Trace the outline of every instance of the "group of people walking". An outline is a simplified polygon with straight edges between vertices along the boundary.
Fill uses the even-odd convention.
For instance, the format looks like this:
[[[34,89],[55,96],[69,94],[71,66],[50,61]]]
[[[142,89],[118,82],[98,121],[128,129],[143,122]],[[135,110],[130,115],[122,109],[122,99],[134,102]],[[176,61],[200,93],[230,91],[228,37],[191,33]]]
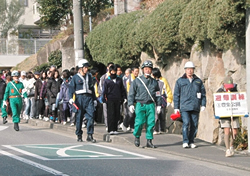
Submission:
[[[132,131],[135,138],[134,143],[136,147],[140,147],[140,136],[145,124],[147,142],[145,147],[155,148],[152,142],[154,135],[166,132],[166,115],[167,109],[174,99],[174,111],[181,113],[183,124],[182,128],[183,142],[183,148],[195,148],[194,139],[197,133],[199,115],[200,111],[204,111],[206,106],[206,92],[202,80],[194,74],[195,65],[190,61],[185,64],[185,73],[176,82],[173,96],[167,80],[163,78],[159,69],[153,67],[152,61],[144,61],[141,67],[134,67],[126,69],[123,76],[121,66],[111,62],[107,64],[107,72],[98,79],[98,69],[93,68],[89,71],[90,66],[87,60],[83,59],[78,62],[77,67],[69,70],[63,70],[61,77],[55,66],[51,66],[50,69],[42,72],[23,72],[11,71],[12,82],[7,83],[6,76],[0,71],[0,95],[3,124],[7,123],[7,115],[6,108],[9,102],[12,112],[12,116],[15,130],[19,131],[20,114],[25,119],[36,118],[43,119],[47,121],[60,122],[65,125],[69,119],[71,126],[76,125],[76,129],[77,141],[82,142],[82,127],[86,125],[87,129],[87,141],[96,142],[93,137],[95,120],[102,118],[105,124],[107,132],[111,135],[117,135],[119,126],[124,131]],[[141,76],[139,74],[141,69]]]

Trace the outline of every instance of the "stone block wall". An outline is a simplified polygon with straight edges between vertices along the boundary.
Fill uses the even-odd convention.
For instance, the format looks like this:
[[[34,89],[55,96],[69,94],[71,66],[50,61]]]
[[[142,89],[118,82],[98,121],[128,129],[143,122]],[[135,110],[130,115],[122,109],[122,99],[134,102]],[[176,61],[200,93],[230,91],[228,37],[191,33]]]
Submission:
[[[173,93],[176,80],[180,77],[185,73],[184,68],[185,63],[190,60],[195,64],[195,73],[198,77],[202,79],[206,89],[207,102],[206,106],[206,110],[200,113],[199,124],[197,138],[210,142],[219,144],[223,144],[223,136],[221,130],[217,127],[219,127],[219,121],[214,117],[213,100],[213,95],[221,86],[222,81],[229,71],[233,72],[232,76],[234,83],[238,83],[238,90],[243,92],[246,91],[246,62],[244,52],[239,49],[230,50],[223,52],[215,52],[211,50],[208,43],[205,43],[203,51],[198,52],[194,44],[189,58],[184,57],[176,55],[173,55],[164,62],[164,69],[156,65],[157,55],[156,59],[152,59],[145,53],[141,53],[141,62],[149,59],[153,62],[155,67],[161,68],[162,76],[168,79],[168,81]],[[175,126],[170,119],[170,116],[173,112],[173,102],[171,106],[168,110],[166,123],[167,127],[171,125],[168,132],[173,133],[181,134],[181,122],[176,122]],[[242,126],[247,127],[247,119],[243,118],[242,122]]]

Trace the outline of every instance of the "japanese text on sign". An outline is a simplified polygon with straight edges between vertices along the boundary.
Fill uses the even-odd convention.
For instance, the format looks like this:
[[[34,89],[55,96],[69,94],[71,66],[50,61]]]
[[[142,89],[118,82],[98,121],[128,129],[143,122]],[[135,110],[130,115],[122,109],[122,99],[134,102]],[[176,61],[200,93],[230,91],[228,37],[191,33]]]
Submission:
[[[247,105],[247,99],[246,92],[241,92],[239,93],[215,93],[214,96],[214,100],[215,116],[224,117],[231,117],[231,115],[236,116],[246,116],[244,115],[248,114]]]

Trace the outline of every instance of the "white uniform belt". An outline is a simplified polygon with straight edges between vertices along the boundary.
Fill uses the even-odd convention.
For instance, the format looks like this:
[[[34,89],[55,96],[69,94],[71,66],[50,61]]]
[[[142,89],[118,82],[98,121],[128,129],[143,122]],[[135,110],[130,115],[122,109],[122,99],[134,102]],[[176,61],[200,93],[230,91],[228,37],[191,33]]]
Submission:
[[[91,90],[85,91],[87,90],[79,90],[74,92],[77,94],[82,94],[87,93],[92,94],[92,91]]]

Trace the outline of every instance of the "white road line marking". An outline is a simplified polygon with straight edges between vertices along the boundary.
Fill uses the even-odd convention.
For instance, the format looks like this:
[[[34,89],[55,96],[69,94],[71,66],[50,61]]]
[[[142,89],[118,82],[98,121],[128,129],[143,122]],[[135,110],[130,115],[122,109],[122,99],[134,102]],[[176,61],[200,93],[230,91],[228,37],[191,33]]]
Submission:
[[[0,126],[0,131],[2,131],[8,128],[10,126]]]
[[[111,147],[99,145],[97,144],[92,144],[92,145],[100,147],[105,148],[116,151],[129,154],[141,157],[148,159],[155,159],[155,157],[152,157],[148,156],[135,153],[123,150]]]
[[[116,155],[106,153],[93,151],[87,150],[78,149],[74,149],[72,148],[80,147],[83,145],[78,145],[74,146],[71,146],[59,149],[56,153],[58,153],[56,154],[62,157],[67,157],[71,155],[68,155],[64,152],[68,151],[66,150],[77,151],[90,153],[99,154],[101,156],[114,156]],[[80,155],[78,156],[83,156],[83,157],[86,155]],[[94,157],[98,157],[100,156],[96,156]]]
[[[65,174],[52,168],[48,167],[38,163],[32,161],[18,156],[12,154],[2,150],[0,150],[0,153],[7,156],[20,161],[26,164],[28,164],[40,169],[50,173],[54,175],[67,176],[69,176]]]
[[[50,159],[34,154],[29,152],[16,148],[9,145],[3,145],[3,147],[5,147],[19,152],[32,157],[42,160],[48,160]]]

